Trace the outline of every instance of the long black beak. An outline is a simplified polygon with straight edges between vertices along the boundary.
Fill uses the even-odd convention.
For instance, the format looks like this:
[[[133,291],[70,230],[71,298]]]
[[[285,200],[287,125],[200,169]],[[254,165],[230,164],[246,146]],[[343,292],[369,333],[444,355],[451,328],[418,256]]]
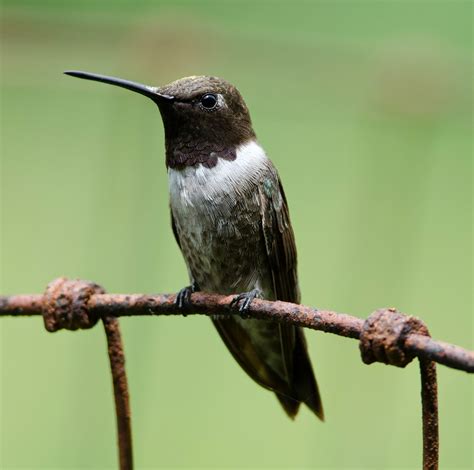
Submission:
[[[157,88],[126,80],[118,78],[97,74],[81,71],[65,71],[64,74],[79,78],[101,82],[121,87],[141,94],[150,98],[157,103],[165,101],[171,101],[175,99],[175,97],[170,95],[159,93]]]

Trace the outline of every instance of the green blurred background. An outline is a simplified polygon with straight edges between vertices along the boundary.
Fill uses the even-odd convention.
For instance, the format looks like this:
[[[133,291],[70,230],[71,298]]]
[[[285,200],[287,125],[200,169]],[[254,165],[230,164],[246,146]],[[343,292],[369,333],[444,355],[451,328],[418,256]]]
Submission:
[[[96,280],[110,292],[175,292],[187,283],[186,270],[170,229],[162,126],[158,110],[145,98],[122,90],[63,76],[63,69],[82,69],[159,85],[189,74],[215,74],[236,83],[248,103],[259,139],[279,169],[289,201],[299,252],[299,272],[304,303],[366,317],[375,307],[392,306],[424,318],[435,337],[472,348],[472,52],[472,3],[468,1],[351,1],[192,1],[3,1],[2,16],[2,160],[1,293],[41,293],[48,281],[61,275]],[[321,424],[304,408],[294,423],[287,419],[273,395],[255,385],[230,356],[208,319],[200,317],[148,318],[122,319],[132,403],[135,456],[137,468],[421,468],[421,431],[418,370],[415,363],[404,370],[379,365],[365,366],[360,360],[357,342],[309,331],[307,337],[324,400],[328,422]],[[103,331],[45,333],[41,319],[1,319],[0,468],[106,468],[116,466],[115,421]],[[441,469],[473,469],[473,379],[465,374],[440,366]]]

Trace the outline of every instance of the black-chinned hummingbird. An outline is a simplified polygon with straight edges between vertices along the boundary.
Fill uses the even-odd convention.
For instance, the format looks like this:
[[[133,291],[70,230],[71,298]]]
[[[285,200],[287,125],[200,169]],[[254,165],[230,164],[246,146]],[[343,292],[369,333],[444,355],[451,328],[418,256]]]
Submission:
[[[240,308],[241,316],[225,314],[211,318],[221,337],[237,362],[258,384],[274,392],[287,414],[294,419],[301,403],[305,403],[319,418],[323,419],[323,407],[307,350],[302,328],[272,322],[246,318],[244,314],[255,297],[299,303],[300,297],[297,276],[296,246],[285,195],[277,171],[256,139],[248,109],[238,90],[224,79],[208,76],[195,76],[183,78],[161,87],[153,87],[117,78],[77,71],[66,71],[68,75],[115,85],[146,95],[158,105],[164,125],[172,227],[177,242],[185,259],[191,284],[179,292],[176,303],[185,308],[192,292],[198,290],[227,295],[242,292],[235,299],[235,304]]]

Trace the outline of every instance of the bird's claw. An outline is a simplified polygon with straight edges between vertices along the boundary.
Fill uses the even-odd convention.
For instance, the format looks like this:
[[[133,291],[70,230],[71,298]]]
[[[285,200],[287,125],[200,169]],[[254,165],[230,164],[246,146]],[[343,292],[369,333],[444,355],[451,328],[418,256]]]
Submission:
[[[196,292],[200,290],[196,282],[194,282],[190,285],[185,287],[178,292],[176,296],[175,304],[176,304],[178,308],[183,309],[187,308],[190,304],[191,296],[191,294]]]
[[[239,294],[234,297],[230,303],[230,308],[234,308],[238,306],[239,313],[243,318],[247,317],[247,313],[252,303],[255,298],[262,298],[262,291],[258,289],[253,289],[251,291]]]

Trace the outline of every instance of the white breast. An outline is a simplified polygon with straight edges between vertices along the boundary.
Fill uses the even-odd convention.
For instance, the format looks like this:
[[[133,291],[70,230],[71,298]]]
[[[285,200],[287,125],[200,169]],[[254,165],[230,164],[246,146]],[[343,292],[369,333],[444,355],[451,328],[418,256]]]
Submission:
[[[236,148],[236,159],[232,161],[218,159],[218,163],[212,168],[207,168],[200,164],[179,169],[169,168],[168,173],[170,201],[174,215],[178,218],[187,218],[191,213],[195,216],[199,214],[205,215],[210,206],[217,207],[222,194],[229,194],[233,192],[238,192],[240,187],[247,182],[251,183],[258,180],[267,160],[266,154],[260,145],[255,141],[250,141]]]

